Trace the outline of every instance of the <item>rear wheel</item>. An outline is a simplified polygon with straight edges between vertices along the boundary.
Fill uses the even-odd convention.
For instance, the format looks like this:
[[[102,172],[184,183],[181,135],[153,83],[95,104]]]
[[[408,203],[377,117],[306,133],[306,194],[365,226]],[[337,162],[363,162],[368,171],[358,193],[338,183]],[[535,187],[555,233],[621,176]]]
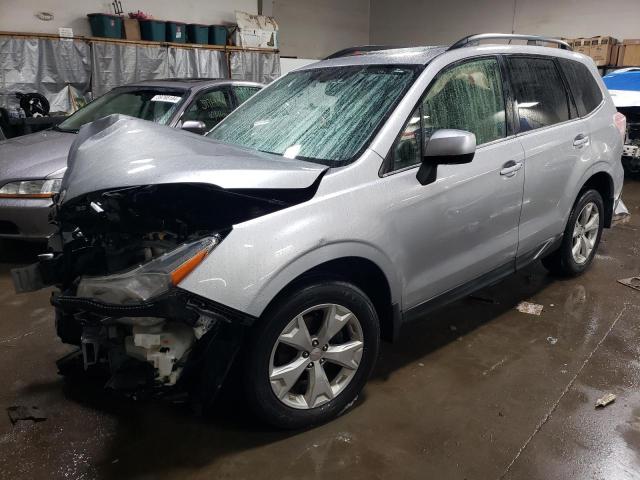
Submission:
[[[299,289],[269,310],[252,336],[248,345],[244,376],[246,394],[250,405],[260,418],[277,427],[293,429],[311,426],[334,418],[351,406],[364,385],[375,363],[379,346],[379,325],[376,311],[367,296],[354,285],[342,281],[315,284]]]
[[[543,264],[551,273],[562,276],[576,276],[584,272],[590,265],[597,250],[604,225],[604,205],[601,195],[595,190],[585,190],[575,204],[568,221],[560,248],[552,254],[542,260]]]

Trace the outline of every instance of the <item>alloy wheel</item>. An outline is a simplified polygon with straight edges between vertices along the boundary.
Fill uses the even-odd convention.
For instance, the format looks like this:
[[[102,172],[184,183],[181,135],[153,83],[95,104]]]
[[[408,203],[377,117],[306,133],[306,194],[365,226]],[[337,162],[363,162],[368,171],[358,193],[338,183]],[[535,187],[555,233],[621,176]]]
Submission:
[[[272,390],[276,397],[287,406],[298,409],[312,409],[330,401],[341,393],[353,379],[360,365],[364,344],[362,326],[354,313],[346,307],[336,304],[321,304],[305,310],[290,321],[280,334],[272,350],[269,367],[269,378]]]
[[[600,217],[597,205],[593,202],[589,202],[582,209],[576,220],[573,232],[572,254],[574,261],[578,264],[583,264],[587,262],[594,248],[598,236]]]

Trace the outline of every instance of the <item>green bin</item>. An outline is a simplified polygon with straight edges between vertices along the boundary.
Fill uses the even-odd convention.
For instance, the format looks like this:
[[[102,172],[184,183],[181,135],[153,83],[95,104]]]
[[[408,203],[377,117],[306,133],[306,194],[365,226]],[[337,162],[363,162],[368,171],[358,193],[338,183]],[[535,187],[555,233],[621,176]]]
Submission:
[[[188,24],[187,27],[187,39],[189,43],[200,44],[207,44],[209,35],[209,26],[205,25],[197,24]]]
[[[156,41],[161,42],[165,41],[166,37],[166,22],[157,20],[149,19],[145,19],[143,20],[139,20],[141,35],[141,39],[149,41]]]
[[[227,30],[225,26],[219,25],[211,25],[209,28],[209,44],[214,45],[227,45]]]
[[[123,38],[123,21],[122,17],[116,15],[100,13],[92,13],[87,15],[91,26],[92,36],[96,37],[111,38]]]
[[[180,22],[166,21],[166,41],[170,42],[179,43],[186,43],[186,24]]]

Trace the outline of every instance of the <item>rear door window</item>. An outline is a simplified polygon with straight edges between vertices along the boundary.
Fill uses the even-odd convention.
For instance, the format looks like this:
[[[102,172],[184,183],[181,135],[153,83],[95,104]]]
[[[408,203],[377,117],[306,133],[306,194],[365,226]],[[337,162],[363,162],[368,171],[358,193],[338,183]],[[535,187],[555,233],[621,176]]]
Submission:
[[[572,117],[569,99],[561,76],[552,58],[525,57],[509,57],[508,61],[514,94],[516,102],[516,109],[519,116],[519,131],[524,132],[552,125],[566,121]]]
[[[220,88],[200,94],[187,109],[182,117],[182,121],[200,121],[204,122],[206,126],[206,130],[210,130],[215,126],[231,112],[233,108],[229,92],[225,89]]]
[[[559,59],[560,65],[570,87],[578,112],[581,117],[586,115],[593,111],[602,101],[603,97],[602,92],[591,72],[584,64],[576,61],[565,59]]]
[[[243,103],[260,90],[261,89],[257,87],[247,86],[232,86],[233,90],[235,94],[237,100],[237,104],[240,105]]]

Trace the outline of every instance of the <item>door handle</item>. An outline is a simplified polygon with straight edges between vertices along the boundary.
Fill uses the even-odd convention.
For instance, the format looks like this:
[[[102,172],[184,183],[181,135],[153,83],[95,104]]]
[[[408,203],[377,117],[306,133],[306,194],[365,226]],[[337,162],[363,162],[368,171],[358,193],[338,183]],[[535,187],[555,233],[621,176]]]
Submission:
[[[580,148],[588,144],[589,142],[589,136],[584,134],[579,134],[574,138],[573,145],[575,147]]]
[[[500,175],[510,177],[514,176],[517,172],[519,170],[522,168],[523,164],[522,162],[516,162],[512,160],[504,164],[502,169],[500,171]]]

